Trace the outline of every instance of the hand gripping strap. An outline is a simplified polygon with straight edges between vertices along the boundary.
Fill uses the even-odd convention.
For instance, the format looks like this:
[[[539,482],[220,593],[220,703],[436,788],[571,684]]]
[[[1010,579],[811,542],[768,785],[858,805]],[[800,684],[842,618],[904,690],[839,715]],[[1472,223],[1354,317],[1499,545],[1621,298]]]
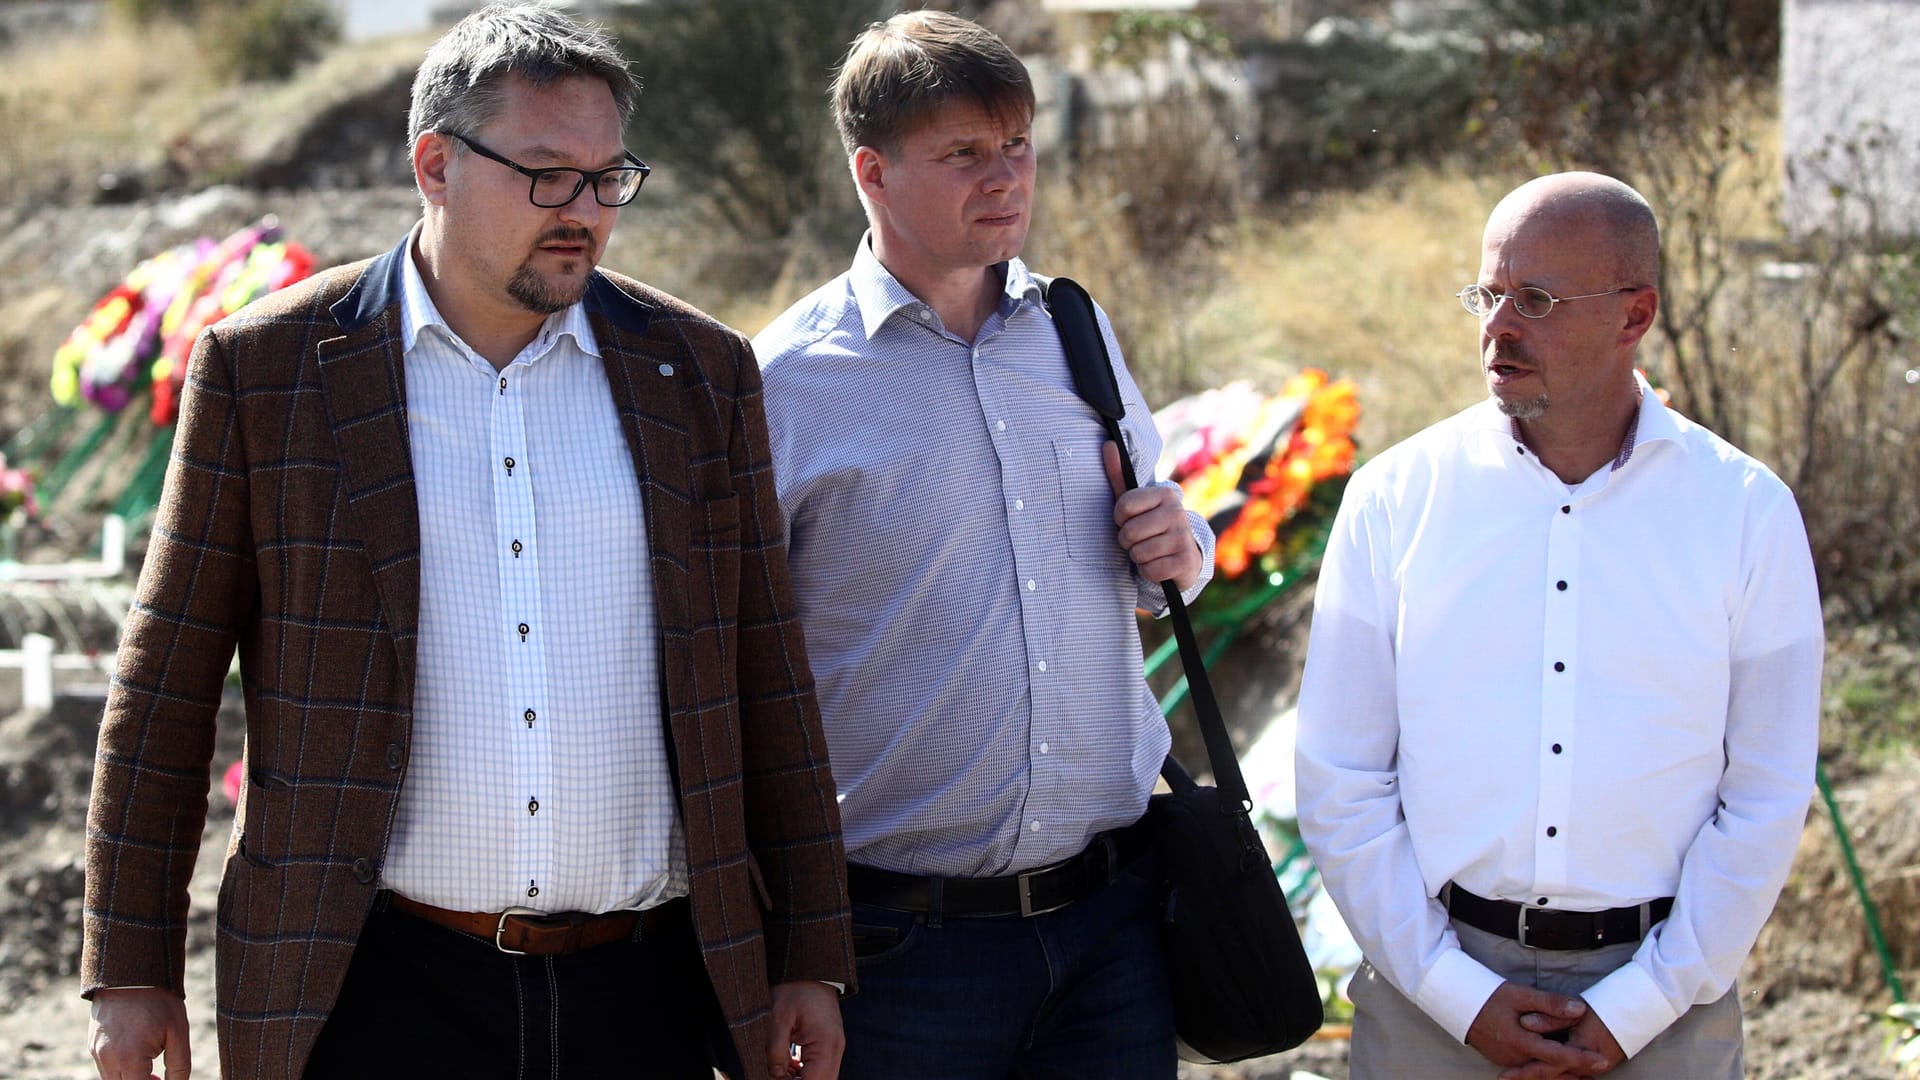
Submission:
[[[1059,333],[1078,395],[1100,416],[1110,438],[1119,449],[1123,479],[1128,490],[1139,485],[1120,425],[1126,410],[1090,295],[1077,282],[1060,276],[1042,285],[1047,307]],[[1199,722],[1215,782],[1229,805],[1251,809],[1250,796],[1209,680],[1185,604],[1174,582],[1162,582],[1190,695]],[[1170,755],[1162,768],[1162,775],[1176,792],[1193,786],[1193,781]]]

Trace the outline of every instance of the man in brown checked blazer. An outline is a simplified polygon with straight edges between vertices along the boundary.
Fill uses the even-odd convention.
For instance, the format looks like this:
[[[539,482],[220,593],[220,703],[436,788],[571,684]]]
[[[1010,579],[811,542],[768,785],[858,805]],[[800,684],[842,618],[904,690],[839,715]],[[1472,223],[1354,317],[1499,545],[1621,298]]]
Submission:
[[[220,689],[237,645],[248,724],[246,775],[217,908],[217,1011],[222,1072],[228,1077],[497,1076],[789,1076],[796,1044],[808,1078],[833,1077],[843,1045],[835,990],[853,980],[839,824],[805,650],[795,620],[755,362],[744,338],[667,295],[594,267],[617,215],[647,172],[622,146],[636,86],[607,39],[542,6],[493,7],[467,18],[431,49],[415,84],[410,130],[424,221],[392,252],[272,295],[202,335],[191,360],[174,457],[101,730],[89,823],[83,981],[94,1008],[92,1047],[103,1078],[146,1077],[156,1056],[175,1080],[189,1067],[182,977],[189,880],[202,833]]]

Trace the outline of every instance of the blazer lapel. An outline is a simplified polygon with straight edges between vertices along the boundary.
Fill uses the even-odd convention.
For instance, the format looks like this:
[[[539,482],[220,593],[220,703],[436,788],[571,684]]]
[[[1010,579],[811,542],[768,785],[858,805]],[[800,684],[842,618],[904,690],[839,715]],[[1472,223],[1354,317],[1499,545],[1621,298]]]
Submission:
[[[651,310],[598,274],[590,282],[586,303],[622,429],[630,449],[641,490],[650,557],[655,615],[663,650],[664,709],[669,718],[693,697],[692,676],[685,662],[675,662],[671,653],[684,647],[690,629],[687,599],[692,491],[690,463],[688,396],[697,376],[683,347],[656,332]],[[693,733],[673,731],[679,745],[698,745],[684,740]]]
[[[352,290],[331,308],[344,336],[323,340],[318,349],[323,394],[346,488],[347,513],[342,532],[360,541],[371,563],[380,609],[391,632],[409,699],[414,687],[419,596],[419,524],[406,415],[398,260],[406,257],[406,242],[370,263]]]

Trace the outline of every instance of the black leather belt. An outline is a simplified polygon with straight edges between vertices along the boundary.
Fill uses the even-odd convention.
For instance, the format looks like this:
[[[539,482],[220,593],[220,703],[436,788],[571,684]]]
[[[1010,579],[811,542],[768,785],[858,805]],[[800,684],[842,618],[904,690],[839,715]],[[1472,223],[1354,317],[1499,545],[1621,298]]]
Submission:
[[[1660,898],[1639,905],[1592,912],[1563,911],[1480,897],[1450,883],[1442,892],[1442,900],[1453,919],[1489,933],[1520,942],[1525,947],[1552,950],[1586,950],[1644,938],[1648,931],[1671,913],[1673,898]]]
[[[960,916],[1032,916],[1064,908],[1103,885],[1111,883],[1125,867],[1151,847],[1151,834],[1143,823],[1099,834],[1083,852],[1061,861],[1014,875],[990,878],[951,878],[909,875],[856,864],[849,865],[849,891],[854,902],[902,911]]]

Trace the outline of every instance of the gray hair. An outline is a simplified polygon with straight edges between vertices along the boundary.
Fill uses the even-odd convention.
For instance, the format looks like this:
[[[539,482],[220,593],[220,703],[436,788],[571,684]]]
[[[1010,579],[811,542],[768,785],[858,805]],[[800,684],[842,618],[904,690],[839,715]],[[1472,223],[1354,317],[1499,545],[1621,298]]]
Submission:
[[[429,49],[413,82],[408,123],[409,149],[427,131],[472,133],[494,118],[502,106],[504,80],[509,74],[541,87],[571,77],[599,78],[609,85],[623,125],[630,119],[640,87],[611,38],[602,29],[587,26],[542,3],[493,3],[461,20]]]

